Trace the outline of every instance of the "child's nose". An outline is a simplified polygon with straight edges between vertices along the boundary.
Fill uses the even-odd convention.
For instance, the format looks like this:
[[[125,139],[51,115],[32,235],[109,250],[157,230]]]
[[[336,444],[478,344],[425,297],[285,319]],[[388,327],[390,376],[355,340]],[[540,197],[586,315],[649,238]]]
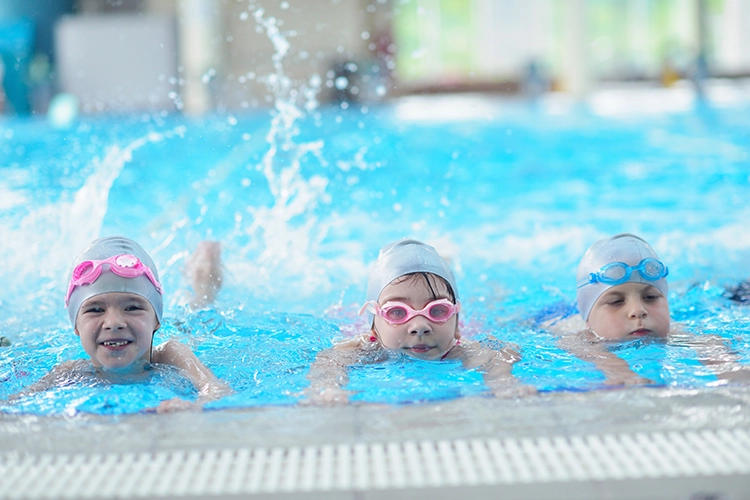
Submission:
[[[647,311],[642,302],[640,301],[633,301],[630,311],[630,318],[642,318],[647,315]]]
[[[126,327],[124,319],[122,315],[115,311],[108,311],[105,316],[103,325],[105,329],[111,329],[113,330],[122,329]]]
[[[412,319],[411,323],[409,326],[409,333],[413,335],[419,335],[419,336],[431,334],[432,330],[431,326],[428,320],[420,315]]]

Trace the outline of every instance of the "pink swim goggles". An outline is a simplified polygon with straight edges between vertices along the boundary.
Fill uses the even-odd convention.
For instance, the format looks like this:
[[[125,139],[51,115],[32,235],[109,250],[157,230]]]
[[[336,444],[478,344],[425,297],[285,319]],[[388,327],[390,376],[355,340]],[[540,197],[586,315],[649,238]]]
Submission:
[[[455,314],[459,312],[460,308],[460,304],[454,304],[447,299],[439,299],[426,304],[422,310],[415,310],[407,304],[398,301],[386,302],[382,307],[375,301],[370,301],[364,304],[359,314],[361,315],[367,310],[378,316],[383,317],[389,324],[400,325],[406,323],[415,316],[420,315],[436,323],[445,323]]]
[[[93,283],[98,279],[101,274],[103,265],[108,263],[110,271],[118,276],[126,278],[134,278],[145,275],[151,282],[159,293],[163,294],[162,287],[151,271],[148,266],[144,265],[138,258],[131,254],[120,254],[122,255],[113,256],[103,260],[90,260],[84,261],[77,265],[73,271],[71,280],[68,291],[65,298],[65,304],[68,305],[70,297],[76,287]]]

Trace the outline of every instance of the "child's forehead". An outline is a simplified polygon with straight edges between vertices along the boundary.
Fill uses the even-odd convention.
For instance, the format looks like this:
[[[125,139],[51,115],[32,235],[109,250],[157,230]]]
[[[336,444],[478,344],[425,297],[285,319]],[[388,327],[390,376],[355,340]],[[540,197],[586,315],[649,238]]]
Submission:
[[[652,291],[661,294],[660,290],[652,285],[647,283],[633,282],[628,282],[613,286],[602,293],[602,296],[607,295],[619,294],[636,293],[650,292]]]
[[[433,292],[439,295],[449,295],[449,288],[443,279],[431,273],[415,273],[401,276],[390,282],[384,289],[381,295],[398,290],[425,291],[431,293]]]
[[[96,295],[95,295],[85,300],[81,306],[94,303],[110,303],[131,302],[135,301],[148,303],[147,299],[139,295],[127,292],[108,292]]]

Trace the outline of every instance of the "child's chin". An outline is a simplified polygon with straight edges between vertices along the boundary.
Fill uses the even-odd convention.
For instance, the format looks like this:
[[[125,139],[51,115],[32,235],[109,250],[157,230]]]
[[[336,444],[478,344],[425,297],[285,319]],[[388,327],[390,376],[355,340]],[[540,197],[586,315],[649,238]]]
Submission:
[[[422,353],[410,351],[408,355],[413,358],[425,361],[432,361],[440,358],[440,356],[430,351]]]
[[[109,359],[101,360],[99,364],[101,368],[108,371],[117,372],[127,372],[132,371],[135,367],[137,360],[129,359],[119,359],[115,360]]]

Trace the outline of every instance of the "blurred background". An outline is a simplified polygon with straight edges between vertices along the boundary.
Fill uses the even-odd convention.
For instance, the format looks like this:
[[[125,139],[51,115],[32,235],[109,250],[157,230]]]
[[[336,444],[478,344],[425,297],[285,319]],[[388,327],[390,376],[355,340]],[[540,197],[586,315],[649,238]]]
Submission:
[[[288,88],[299,88],[299,82],[309,82],[320,102],[373,101],[414,93],[480,91],[524,96],[553,91],[580,97],[605,86],[620,85],[668,86],[688,85],[699,92],[708,77],[737,80],[750,76],[750,2],[743,0],[3,0],[0,4],[0,46],[2,82],[0,106],[4,114],[45,114],[57,95],[69,96],[82,112],[178,111],[190,114],[273,106],[272,89],[285,82],[272,80],[282,66]]]

